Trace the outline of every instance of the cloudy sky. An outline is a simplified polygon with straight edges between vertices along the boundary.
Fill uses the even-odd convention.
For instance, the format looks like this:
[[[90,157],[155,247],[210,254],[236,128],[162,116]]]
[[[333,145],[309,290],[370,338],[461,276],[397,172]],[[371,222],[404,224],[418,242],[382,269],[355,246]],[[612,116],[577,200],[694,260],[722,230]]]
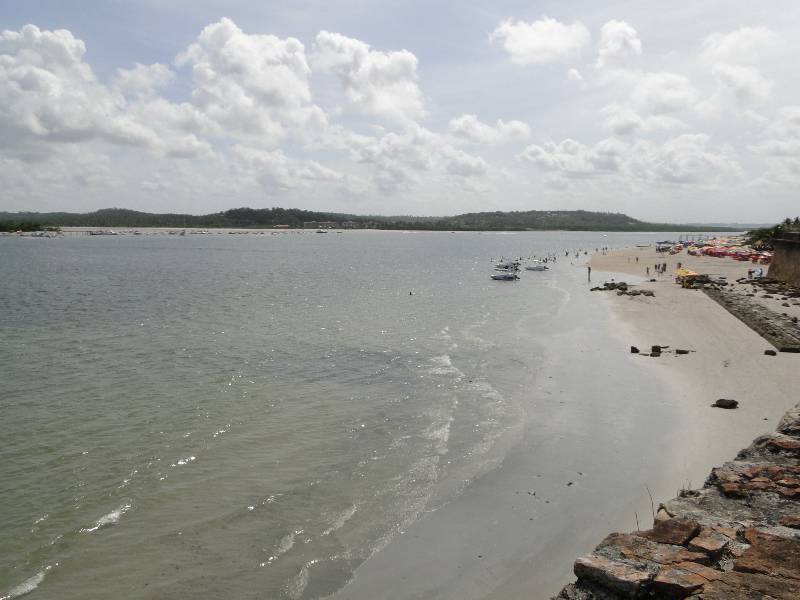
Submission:
[[[470,2],[427,0],[295,0],[291,2],[239,0],[0,0],[0,210],[87,210],[115,206],[151,211],[205,213],[238,206],[279,206],[361,213],[438,215],[487,210],[581,209],[625,212],[637,218],[666,221],[773,221],[799,213],[800,155],[800,2],[607,0]]]

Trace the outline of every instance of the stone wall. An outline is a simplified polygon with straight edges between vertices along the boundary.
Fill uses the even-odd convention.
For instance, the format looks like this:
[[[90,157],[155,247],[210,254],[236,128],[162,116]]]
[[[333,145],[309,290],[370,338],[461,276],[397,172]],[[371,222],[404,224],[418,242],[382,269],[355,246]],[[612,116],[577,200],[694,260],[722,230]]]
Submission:
[[[690,598],[700,600],[747,600],[754,599],[797,600],[800,596],[800,409],[800,404],[784,416],[774,433],[759,437],[733,461],[713,470],[702,490],[683,490],[678,497],[660,506],[652,530],[610,534],[589,555],[578,558],[573,568],[578,581],[565,587],[556,598],[560,600],[601,600]]]
[[[794,285],[800,285],[800,232],[795,232],[791,233],[785,233],[773,241],[775,251],[773,260],[770,266],[768,273],[769,277],[781,280]]]

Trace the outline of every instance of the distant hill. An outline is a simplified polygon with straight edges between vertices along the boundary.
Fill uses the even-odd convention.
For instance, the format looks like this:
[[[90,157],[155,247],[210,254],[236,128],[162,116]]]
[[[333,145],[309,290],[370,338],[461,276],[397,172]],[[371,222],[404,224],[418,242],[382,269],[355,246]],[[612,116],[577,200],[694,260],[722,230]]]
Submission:
[[[43,226],[62,227],[100,227],[133,228],[138,227],[249,228],[266,228],[282,225],[301,229],[305,222],[320,221],[346,222],[354,228],[479,231],[565,230],[584,231],[729,231],[730,228],[691,224],[648,223],[617,213],[582,211],[526,211],[470,213],[448,217],[368,216],[278,208],[261,209],[239,208],[206,215],[171,214],[156,214],[116,208],[111,208],[88,213],[74,213],[0,212],[0,222],[12,223],[36,223]]]

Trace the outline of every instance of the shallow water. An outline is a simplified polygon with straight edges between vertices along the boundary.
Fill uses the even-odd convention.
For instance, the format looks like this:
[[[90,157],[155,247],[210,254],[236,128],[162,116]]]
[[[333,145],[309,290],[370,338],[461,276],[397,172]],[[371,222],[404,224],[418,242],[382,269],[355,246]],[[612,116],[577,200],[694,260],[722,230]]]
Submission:
[[[548,338],[534,326],[565,303],[564,288],[552,284],[570,269],[568,289],[586,289],[561,250],[649,243],[670,234],[528,233],[504,234],[458,233],[350,232],[326,235],[66,237],[36,240],[0,237],[0,440],[0,536],[0,597],[102,598],[221,597],[306,599],[326,596],[346,584],[360,564],[426,513],[451,500],[479,476],[494,469],[519,439],[539,383]],[[517,283],[490,281],[491,258],[539,255],[557,251],[560,261],[548,273],[523,272]]]

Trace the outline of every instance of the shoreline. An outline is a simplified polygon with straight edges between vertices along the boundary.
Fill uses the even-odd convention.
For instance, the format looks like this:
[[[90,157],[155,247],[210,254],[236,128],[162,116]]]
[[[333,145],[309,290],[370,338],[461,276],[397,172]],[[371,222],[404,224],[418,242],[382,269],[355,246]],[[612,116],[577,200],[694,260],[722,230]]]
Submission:
[[[681,489],[675,498],[659,504],[651,528],[623,533],[611,533],[590,553],[579,557],[574,563],[575,583],[567,584],[552,600],[594,600],[600,598],[681,598],[690,596],[699,600],[722,600],[730,598],[773,598],[777,600],[792,600],[800,594],[798,570],[800,515],[798,511],[800,463],[800,408],[800,403],[784,414],[775,431],[758,437],[732,460],[712,469],[702,489]]]
[[[674,496],[677,490],[702,483],[712,465],[723,463],[750,439],[774,427],[791,404],[791,393],[800,383],[792,356],[764,357],[768,343],[700,291],[680,289],[667,274],[645,283],[644,260],[656,260],[654,249],[635,248],[591,255],[592,281],[633,274],[638,286],[655,290],[655,298],[589,291],[585,268],[579,262],[555,269],[569,300],[552,319],[554,325],[539,326],[549,355],[542,368],[543,379],[530,396],[525,434],[497,468],[469,484],[462,494],[432,513],[428,513],[356,570],[354,580],[329,598],[336,600],[365,600],[391,588],[398,598],[426,597],[483,600],[518,598],[548,599],[572,579],[571,566],[574,557],[587,552],[607,531],[632,529],[637,521],[646,525],[650,514],[650,493],[656,501]],[[628,354],[631,344],[646,348],[653,344],[692,349],[689,355],[664,354],[659,358]],[[726,259],[699,257],[713,267],[712,273],[735,279],[749,266]],[[741,406],[737,411],[721,411],[708,406],[719,397],[740,398]],[[696,264],[683,253],[665,260],[672,263]]]

